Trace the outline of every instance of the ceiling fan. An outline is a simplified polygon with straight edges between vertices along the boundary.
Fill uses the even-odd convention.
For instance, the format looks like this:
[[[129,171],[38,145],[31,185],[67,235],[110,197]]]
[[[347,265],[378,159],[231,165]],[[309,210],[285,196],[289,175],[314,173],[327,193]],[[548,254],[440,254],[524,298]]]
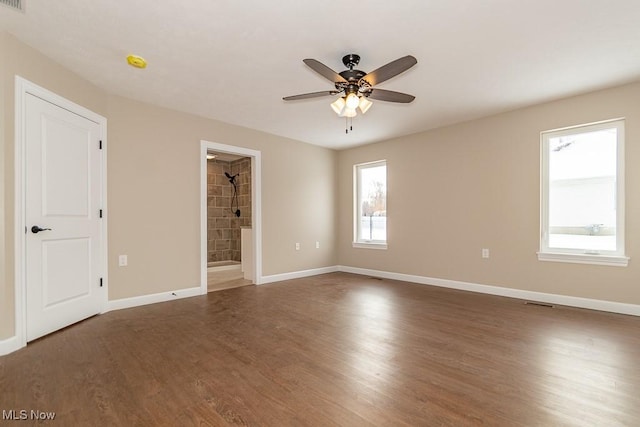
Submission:
[[[303,62],[313,70],[333,83],[336,90],[315,92],[284,97],[283,100],[290,101],[342,94],[343,95],[331,104],[335,112],[342,117],[352,118],[357,115],[356,109],[359,108],[363,114],[371,107],[372,103],[369,99],[399,103],[410,103],[416,98],[412,95],[388,90],[379,89],[375,86],[409,69],[417,63],[416,58],[410,55],[405,56],[389,63],[369,73],[353,68],[359,64],[360,56],[356,54],[349,54],[342,57],[342,62],[348,69],[338,73],[315,59],[304,59]]]

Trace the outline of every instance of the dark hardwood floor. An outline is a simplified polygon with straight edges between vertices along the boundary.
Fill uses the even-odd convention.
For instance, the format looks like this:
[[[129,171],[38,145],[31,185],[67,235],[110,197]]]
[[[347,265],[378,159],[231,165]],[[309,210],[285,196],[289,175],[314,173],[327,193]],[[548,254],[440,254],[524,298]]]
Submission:
[[[640,425],[640,318],[564,307],[549,308],[523,304],[524,301],[341,273],[260,286],[249,286],[216,292],[203,296],[108,313],[85,321],[29,344],[25,349],[0,358],[0,410],[56,411],[54,425],[155,425],[352,426],[382,425],[389,426],[636,426]]]

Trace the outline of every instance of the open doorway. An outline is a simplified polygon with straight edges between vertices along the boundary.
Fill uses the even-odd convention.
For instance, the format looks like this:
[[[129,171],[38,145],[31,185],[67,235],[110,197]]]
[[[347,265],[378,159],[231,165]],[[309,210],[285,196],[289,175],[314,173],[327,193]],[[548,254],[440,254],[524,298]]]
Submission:
[[[251,266],[247,264],[251,257],[247,250],[246,246],[250,241],[250,234],[252,230],[251,187],[251,158],[237,155],[207,150],[207,286],[209,292],[248,285],[254,283],[249,279]]]
[[[202,293],[259,283],[261,275],[260,224],[260,152],[243,148],[201,141],[201,180],[202,184],[201,197],[201,228],[202,270],[201,289]]]

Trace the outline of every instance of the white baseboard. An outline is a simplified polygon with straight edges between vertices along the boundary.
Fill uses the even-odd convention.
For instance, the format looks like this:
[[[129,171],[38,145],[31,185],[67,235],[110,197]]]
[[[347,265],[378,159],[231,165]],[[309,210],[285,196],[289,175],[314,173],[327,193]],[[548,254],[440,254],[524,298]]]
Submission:
[[[153,294],[139,296],[108,301],[107,308],[103,313],[109,311],[135,307],[145,305],[168,301],[195,296],[202,295],[201,286]]]
[[[636,316],[640,316],[640,305],[562,295],[523,290],[510,288],[435,278],[382,271],[345,266],[337,266],[338,271],[384,278],[467,291],[514,298],[525,300],[603,311]]]
[[[262,276],[259,284],[265,284],[294,279],[308,277],[323,274],[335,272],[339,271],[337,266],[329,266],[331,267],[326,267],[300,271],[278,274],[266,276]]]
[[[24,346],[20,342],[17,336],[14,336],[0,341],[0,356],[8,354],[18,350]]]

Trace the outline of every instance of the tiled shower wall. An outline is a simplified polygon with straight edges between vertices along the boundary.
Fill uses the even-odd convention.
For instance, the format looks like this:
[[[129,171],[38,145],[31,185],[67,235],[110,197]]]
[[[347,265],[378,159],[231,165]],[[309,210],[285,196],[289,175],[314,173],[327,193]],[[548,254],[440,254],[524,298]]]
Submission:
[[[208,247],[207,254],[208,262],[233,260],[241,262],[240,239],[241,241],[240,226],[251,226],[251,158],[243,158],[231,162],[214,159],[207,162],[208,204]],[[231,175],[240,174],[236,179],[238,191],[238,208],[241,212],[240,218],[235,216],[235,201],[232,209],[233,187],[226,176],[225,171]]]

